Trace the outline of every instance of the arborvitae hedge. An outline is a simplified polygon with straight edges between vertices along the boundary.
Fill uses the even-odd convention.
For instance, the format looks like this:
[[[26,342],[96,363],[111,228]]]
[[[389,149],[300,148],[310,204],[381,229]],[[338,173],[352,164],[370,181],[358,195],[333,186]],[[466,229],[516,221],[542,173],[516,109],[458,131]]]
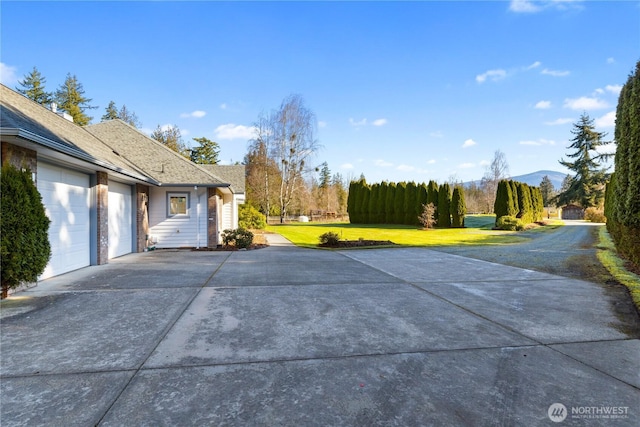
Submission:
[[[496,226],[506,223],[514,222],[517,218],[522,226],[532,222],[539,221],[543,218],[543,213],[544,209],[541,192],[538,187],[531,187],[524,183],[517,182],[512,180],[502,180],[498,184],[494,209],[496,216]],[[513,218],[512,221],[499,220],[504,217]]]
[[[438,227],[446,228],[451,227],[451,213],[450,209],[451,205],[451,192],[450,187],[448,183],[444,183],[439,187],[438,198]]]
[[[1,280],[2,298],[6,297],[9,289],[19,286],[23,282],[34,282],[45,269],[51,254],[48,232],[50,221],[46,215],[41,196],[32,180],[30,170],[21,171],[6,162],[1,167],[0,234],[1,242],[0,255],[2,276]]]
[[[464,197],[464,192],[460,186],[455,186],[452,197],[451,205],[452,227],[464,227],[464,220],[466,213],[466,207]]]
[[[615,139],[617,144],[615,159],[615,177],[611,178],[607,191],[605,206],[607,217],[607,227],[614,241],[619,252],[640,268],[640,60],[635,66],[635,73],[631,74],[620,92],[616,113]]]
[[[418,216],[422,213],[423,205],[432,203],[436,206],[441,203],[445,207],[442,211],[447,213],[448,222],[445,218],[438,226],[443,227],[450,227],[452,214],[457,216],[457,226],[464,226],[464,217],[466,210],[462,188],[458,189],[460,201],[454,206],[451,202],[451,193],[449,184],[443,184],[442,188],[447,188],[448,195],[442,202],[438,201],[439,190],[436,181],[430,181],[428,185],[423,183],[419,185],[413,182],[407,183],[391,183],[383,182],[379,184],[368,185],[364,180],[350,182],[347,207],[351,223],[394,224],[418,225]],[[457,209],[455,214],[453,209]]]

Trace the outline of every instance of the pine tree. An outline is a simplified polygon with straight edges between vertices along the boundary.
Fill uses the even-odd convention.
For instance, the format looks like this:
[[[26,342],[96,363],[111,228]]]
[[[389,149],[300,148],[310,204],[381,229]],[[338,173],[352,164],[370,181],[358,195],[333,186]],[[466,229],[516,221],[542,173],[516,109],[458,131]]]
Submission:
[[[33,70],[28,74],[24,76],[23,80],[18,82],[22,88],[15,87],[17,91],[28,98],[41,105],[49,107],[52,101],[52,95],[48,92],[45,89],[46,78],[42,76],[35,66],[34,66]]]
[[[569,148],[576,150],[566,156],[576,160],[572,161],[559,160],[561,164],[575,173],[568,189],[558,195],[558,204],[563,205],[575,202],[584,208],[601,206],[604,200],[604,186],[607,178],[606,169],[601,168],[603,157],[597,154],[596,150],[609,142],[603,140],[606,134],[595,131],[594,120],[590,119],[588,115],[583,114],[570,132],[574,135]]]
[[[116,105],[114,101],[110,101],[108,105],[105,110],[105,114],[101,117],[101,121],[105,121],[118,119],[118,111]]]
[[[192,149],[191,148],[190,157],[191,161],[198,164],[218,164],[218,156],[220,151],[218,143],[208,139],[204,137],[198,138],[191,138],[199,144],[199,145]]]
[[[59,109],[69,114],[73,119],[74,123],[84,126],[90,123],[92,118],[84,112],[89,109],[98,108],[89,105],[92,99],[85,97],[85,92],[82,84],[78,81],[76,76],[69,73],[64,82],[55,93],[55,99]]]
[[[167,127],[164,129],[158,125],[151,135],[152,138],[174,151],[182,155],[187,158],[190,158],[191,153],[182,140],[180,129],[176,125]]]
[[[539,188],[541,192],[542,198],[542,202],[544,206],[549,206],[551,201],[554,196],[555,190],[553,184],[550,179],[546,174],[542,179]]]

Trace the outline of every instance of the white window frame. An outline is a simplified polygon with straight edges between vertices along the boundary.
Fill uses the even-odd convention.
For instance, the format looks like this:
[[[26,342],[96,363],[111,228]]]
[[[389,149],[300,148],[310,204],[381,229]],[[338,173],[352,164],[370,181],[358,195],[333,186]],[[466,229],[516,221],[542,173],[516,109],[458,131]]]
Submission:
[[[166,192],[166,214],[167,218],[189,218],[190,206],[190,192]],[[171,198],[184,197],[186,200],[185,213],[181,213],[171,214]]]

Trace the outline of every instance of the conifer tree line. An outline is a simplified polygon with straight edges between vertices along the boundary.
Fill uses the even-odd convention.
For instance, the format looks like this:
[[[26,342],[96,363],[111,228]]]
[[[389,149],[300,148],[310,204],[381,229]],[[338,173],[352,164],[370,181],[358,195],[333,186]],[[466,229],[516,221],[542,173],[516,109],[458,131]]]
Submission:
[[[430,204],[434,205],[436,223],[438,227],[464,227],[464,218],[466,214],[466,210],[463,187],[456,186],[452,193],[450,185],[446,183],[439,185],[433,180],[428,183],[401,182],[397,183],[384,181],[380,183],[368,184],[365,179],[350,182],[347,201],[347,209],[351,223],[364,224],[387,224],[420,225],[419,218],[423,212],[424,206]]]
[[[605,201],[605,215],[607,219],[607,228],[619,252],[637,266],[640,266],[640,96],[640,61],[637,61],[635,73],[631,74],[620,92],[616,114],[615,139],[617,146],[615,156],[615,169],[606,188]]]
[[[494,209],[496,216],[496,227],[505,217],[519,220],[521,224],[525,225],[533,222],[542,221],[544,213],[544,205],[542,193],[539,187],[530,186],[525,183],[509,180],[501,180],[498,184]]]

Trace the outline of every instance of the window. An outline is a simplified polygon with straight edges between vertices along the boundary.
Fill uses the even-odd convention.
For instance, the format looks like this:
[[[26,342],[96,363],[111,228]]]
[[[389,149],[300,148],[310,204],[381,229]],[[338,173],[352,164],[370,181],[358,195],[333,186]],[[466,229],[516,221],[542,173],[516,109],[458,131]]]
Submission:
[[[182,216],[187,217],[188,215],[189,201],[189,193],[167,193],[167,217],[180,217]]]

